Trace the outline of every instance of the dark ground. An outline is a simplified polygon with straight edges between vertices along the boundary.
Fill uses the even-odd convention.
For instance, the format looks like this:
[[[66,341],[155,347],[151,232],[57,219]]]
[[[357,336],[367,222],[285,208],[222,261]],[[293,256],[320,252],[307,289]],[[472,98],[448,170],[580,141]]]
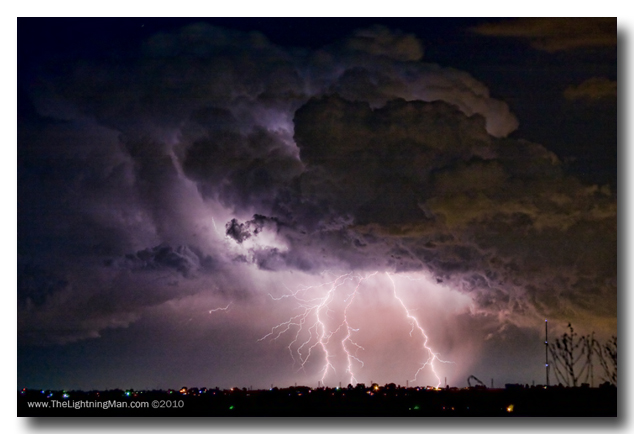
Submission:
[[[325,388],[292,387],[287,389],[257,390],[235,389],[231,390],[203,389],[193,389],[178,391],[133,391],[113,390],[100,392],[23,390],[18,392],[18,416],[50,416],[57,417],[90,416],[259,416],[286,417],[307,416],[311,417],[330,416],[495,416],[505,417],[524,416],[598,416],[617,417],[617,387],[586,388],[540,387],[508,387],[504,389],[489,389],[481,388],[429,390],[413,388],[398,388],[387,385],[376,389],[363,387],[335,389]],[[37,403],[48,403],[48,408],[37,407]],[[110,408],[103,409],[104,403],[110,404]],[[144,408],[129,408],[133,406],[141,406]],[[93,407],[87,409],[86,402]]]

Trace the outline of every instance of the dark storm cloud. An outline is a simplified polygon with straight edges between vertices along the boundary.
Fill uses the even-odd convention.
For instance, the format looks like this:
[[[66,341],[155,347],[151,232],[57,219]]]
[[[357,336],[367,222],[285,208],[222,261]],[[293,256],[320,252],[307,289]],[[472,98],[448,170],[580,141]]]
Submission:
[[[502,315],[576,312],[601,316],[615,313],[616,203],[609,190],[585,185],[566,175],[556,157],[538,144],[506,138],[519,124],[505,103],[490,97],[487,87],[465,72],[422,62],[423,45],[412,36],[378,27],[355,32],[346,40],[313,52],[280,49],[258,33],[241,33],[200,24],[152,36],[142,46],[91,61],[81,60],[42,68],[32,96],[39,113],[56,119],[36,128],[25,123],[19,126],[19,260],[37,265],[39,272],[22,273],[19,331],[27,342],[65,342],[97,335],[103,328],[125,326],[140,316],[145,308],[210,288],[205,278],[230,278],[238,267],[254,266],[264,270],[299,270],[315,273],[328,269],[426,270],[472,294],[482,310]],[[227,232],[211,237],[212,210],[223,208]],[[266,237],[277,239],[280,245],[267,245]],[[247,251],[228,251],[236,245]]]
[[[99,61],[84,61],[48,71],[49,77],[37,102],[41,111],[76,113],[76,109],[95,116],[102,122],[120,129],[149,130],[179,128],[195,111],[209,108],[226,109],[234,115],[241,130],[246,133],[256,124],[274,130],[291,121],[293,111],[303,104],[309,97],[337,90],[339,79],[347,77],[346,71],[362,70],[368,83],[350,89],[357,99],[366,100],[367,95],[374,94],[371,103],[383,104],[388,99],[399,98],[430,101],[443,100],[456,105],[467,114],[479,113],[486,117],[491,134],[504,136],[517,128],[517,121],[504,102],[490,98],[487,87],[465,72],[417,61],[422,55],[422,43],[411,36],[379,27],[357,31],[346,40],[313,52],[298,50],[285,51],[275,46],[257,32],[245,33],[223,29],[203,24],[195,24],[174,32],[158,34],[150,38],[139,51],[111,56],[101,56]],[[60,97],[71,103],[74,109],[49,101]]]
[[[120,129],[169,129],[188,119],[195,110],[207,107],[249,104],[266,91],[284,93],[300,92],[300,81],[288,55],[270,44],[263,35],[256,32],[247,34],[200,24],[188,26],[178,32],[157,34],[149,38],[141,48],[134,47],[128,52],[101,56],[98,61],[80,61],[69,65],[61,71],[51,71],[53,78],[51,96],[64,98],[77,106],[80,111],[94,115],[102,122]],[[243,122],[254,121],[245,116]]]
[[[141,274],[120,270],[65,266],[63,281],[57,276],[43,284],[53,289],[38,300],[33,293],[28,294],[24,302],[18,304],[18,337],[20,344],[47,345],[74,342],[82,339],[99,337],[104,329],[126,327],[139,318],[144,309],[200,292],[204,288],[185,280],[178,274],[159,269],[153,274],[147,273]],[[59,281],[65,282],[61,287],[50,286]],[[19,274],[18,279],[22,280],[25,276]]]
[[[383,56],[402,61],[419,61],[423,56],[424,49],[422,43],[414,34],[404,34],[398,31],[393,31],[383,26],[377,25],[370,28],[355,31],[345,42],[347,48],[364,52],[377,56]]]
[[[134,270],[144,270],[148,271],[165,270],[174,270],[185,277],[194,277],[198,271],[212,271],[214,268],[214,261],[211,256],[202,254],[198,248],[186,246],[179,246],[175,248],[164,244],[150,248],[144,249],[132,254],[127,254],[123,259],[119,259],[115,261],[107,261],[106,264],[118,268],[128,268]]]
[[[88,122],[49,122],[41,124],[21,123],[18,128],[19,145],[18,150],[18,252],[27,256],[49,254],[55,258],[70,255],[81,255],[98,252],[109,254],[131,247],[134,239],[143,238],[147,233],[147,226],[141,221],[143,211],[136,207],[137,198],[133,189],[134,177],[129,156],[121,151],[116,132]]]
[[[277,193],[292,179],[301,172],[301,163],[283,140],[283,135],[275,131],[271,131],[259,126],[246,135],[215,125],[210,129],[205,130],[204,136],[194,139],[184,154],[183,169],[190,178],[198,182],[199,189],[205,197],[218,200],[226,206],[241,209],[251,209],[253,205],[259,203],[271,205]]]
[[[64,290],[68,286],[68,281],[52,273],[32,264],[21,262],[18,266],[18,301],[19,305],[31,304],[36,305],[42,305],[46,303],[47,299],[54,294]]]
[[[510,37],[527,39],[534,48],[551,52],[573,49],[616,46],[617,42],[616,27],[616,18],[522,18],[498,22],[481,24],[471,30],[482,35],[497,37]]]
[[[305,169],[288,194],[278,196],[279,218],[286,222],[286,230],[279,232],[288,241],[289,251],[261,247],[251,251],[250,260],[260,268],[275,270],[290,268],[322,270],[328,262],[322,254],[339,259],[338,266],[354,269],[428,270],[439,279],[472,295],[481,311],[520,323],[533,317],[568,318],[595,317],[596,321],[613,316],[616,310],[616,203],[608,187],[587,186],[565,173],[557,157],[540,145],[520,140],[494,138],[486,133],[484,119],[476,115],[469,117],[449,104],[395,101],[373,110],[368,103],[348,101],[338,96],[311,99],[295,113],[295,137]],[[253,220],[240,223],[236,219],[226,226],[237,241],[259,236]],[[297,257],[308,257],[299,268]]]
[[[251,236],[251,232],[249,230],[249,226],[248,222],[244,223],[238,223],[237,219],[233,219],[226,224],[226,235],[232,238],[238,243],[242,243],[243,241]],[[257,231],[254,232],[257,234]]]
[[[400,98],[410,101],[443,101],[451,104],[467,115],[480,114],[485,118],[487,131],[492,135],[498,137],[505,137],[518,127],[518,122],[506,103],[490,97],[488,88],[467,73],[455,69],[427,63],[410,61],[395,61],[383,55],[377,57],[366,53],[353,51],[350,53],[335,45],[328,51],[318,52],[313,58],[313,67],[319,70],[329,68],[339,72],[332,83],[324,83],[328,93],[336,93],[351,101],[367,101],[374,107],[380,107],[390,100]]]
[[[604,77],[594,77],[584,81],[577,86],[573,85],[566,88],[564,92],[564,97],[569,100],[583,100],[591,102],[593,101],[617,97],[617,82],[608,79]]]
[[[477,301],[483,309],[497,314],[584,315],[612,316],[616,310],[616,203],[608,187],[588,186],[565,174],[558,158],[540,145],[520,140],[492,138],[485,132],[483,120],[475,116],[470,118],[446,104],[396,101],[374,110],[367,105],[332,97],[310,101],[295,114],[295,137],[307,169],[302,176],[302,194],[328,204],[334,212],[348,215],[354,222],[346,227],[360,236],[371,234],[382,241],[381,247],[389,247],[398,260],[383,265],[424,268],[468,291],[475,291]],[[371,254],[385,254],[380,250],[366,248]],[[328,188],[318,189],[310,186],[326,184]]]
[[[256,235],[267,227],[278,233],[283,225],[275,218],[268,218],[268,217],[256,214],[253,219],[243,223],[239,223],[235,218],[233,219],[225,225],[227,236],[235,240],[239,244],[253,235]]]

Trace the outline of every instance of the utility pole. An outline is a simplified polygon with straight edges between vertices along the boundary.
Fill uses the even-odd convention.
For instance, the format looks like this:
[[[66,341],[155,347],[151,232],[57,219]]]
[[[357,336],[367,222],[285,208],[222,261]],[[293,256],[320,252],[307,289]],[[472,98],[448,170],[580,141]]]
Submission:
[[[548,349],[549,351],[548,342],[548,329],[547,324],[548,326],[547,319],[545,321],[545,357],[546,363],[545,361],[546,377],[546,382],[547,388],[549,385],[549,366]]]

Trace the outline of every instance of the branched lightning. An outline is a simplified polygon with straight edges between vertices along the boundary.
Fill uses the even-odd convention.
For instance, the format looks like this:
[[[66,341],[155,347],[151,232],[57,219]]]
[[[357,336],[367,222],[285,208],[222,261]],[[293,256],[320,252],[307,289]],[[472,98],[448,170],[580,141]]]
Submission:
[[[349,273],[338,277],[332,282],[320,285],[303,288],[277,298],[270,296],[275,300],[291,297],[297,301],[302,312],[292,317],[287,321],[272,327],[271,332],[259,339],[261,341],[274,335],[274,341],[294,326],[298,327],[294,337],[288,346],[289,351],[294,363],[299,364],[299,369],[303,370],[315,347],[320,347],[324,353],[324,362],[321,379],[322,383],[331,369],[336,371],[330,360],[331,356],[328,350],[327,345],[331,337],[336,331],[329,332],[322,318],[322,312],[325,308],[327,314],[329,310],[328,304],[332,301],[336,290],[349,279],[354,277]],[[309,290],[324,286],[331,286],[324,297],[306,298],[303,294]],[[309,337],[293,351],[293,346],[298,343],[299,338],[307,320],[312,314],[316,320],[307,328]]]
[[[343,322],[339,327],[345,326],[346,334],[341,343],[344,350],[347,356],[347,372],[350,376],[350,384],[356,384],[357,382],[353,370],[353,359],[360,363],[362,368],[365,364],[356,355],[359,349],[364,350],[364,348],[352,340],[352,333],[358,331],[350,326],[347,317],[348,308],[349,308],[357,294],[363,280],[373,276],[378,272],[374,272],[366,277],[359,280],[352,294],[348,297],[343,314]],[[355,348],[354,353],[351,353],[346,346],[346,342],[348,342]]]
[[[355,365],[363,368],[364,363],[357,354],[365,349],[353,340],[353,334],[360,330],[351,325],[348,319],[348,313],[364,281],[378,274],[377,271],[364,276],[350,273],[340,275],[333,281],[319,285],[304,287],[280,296],[276,298],[269,294],[272,299],[277,301],[289,298],[297,302],[300,313],[271,328],[270,332],[257,341],[262,341],[268,338],[275,340],[293,329],[291,341],[287,347],[294,365],[299,366],[298,370],[305,370],[305,366],[316,348],[323,352],[323,366],[320,371],[323,385],[330,371],[337,373],[331,360],[333,356],[331,342],[334,336],[341,336],[340,345],[346,355],[346,373],[350,379],[350,384],[356,384]],[[428,358],[416,371],[413,381],[417,381],[418,374],[428,365],[438,382],[436,388],[442,383],[433,362],[452,363],[440,359],[439,354],[430,349],[428,336],[397,293],[395,281],[389,273],[385,273],[391,282],[393,295],[404,311],[406,319],[411,325],[410,336],[418,329],[423,339],[423,349]],[[324,296],[312,297],[307,294],[324,287],[328,288]],[[346,294],[344,284],[349,281],[355,282],[355,288]],[[337,296],[343,297],[343,307],[332,308]],[[342,315],[342,320],[333,326],[331,313]],[[300,338],[303,334],[306,338]]]
[[[428,345],[429,338],[415,317],[410,314],[410,312],[403,301],[398,295],[396,291],[396,285],[391,275],[386,272],[387,277],[391,280],[394,296],[399,302],[405,311],[406,317],[413,327],[410,331],[410,337],[416,328],[421,333],[424,338],[423,346],[428,355],[427,359],[417,371],[414,376],[413,381],[416,381],[418,375],[426,366],[430,366],[430,368],[438,382],[435,388],[439,388],[441,384],[441,379],[435,369],[434,362],[436,360],[443,363],[452,363],[447,361],[442,360],[438,357],[438,353],[435,353]]]

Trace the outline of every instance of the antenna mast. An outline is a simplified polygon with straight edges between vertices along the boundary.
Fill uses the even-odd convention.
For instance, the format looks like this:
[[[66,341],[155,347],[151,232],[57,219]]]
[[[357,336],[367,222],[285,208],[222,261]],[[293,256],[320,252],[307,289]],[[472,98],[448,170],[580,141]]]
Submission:
[[[545,323],[545,359],[546,379],[546,385],[549,386],[549,367],[548,348],[549,350],[548,343],[548,323],[546,318]]]

